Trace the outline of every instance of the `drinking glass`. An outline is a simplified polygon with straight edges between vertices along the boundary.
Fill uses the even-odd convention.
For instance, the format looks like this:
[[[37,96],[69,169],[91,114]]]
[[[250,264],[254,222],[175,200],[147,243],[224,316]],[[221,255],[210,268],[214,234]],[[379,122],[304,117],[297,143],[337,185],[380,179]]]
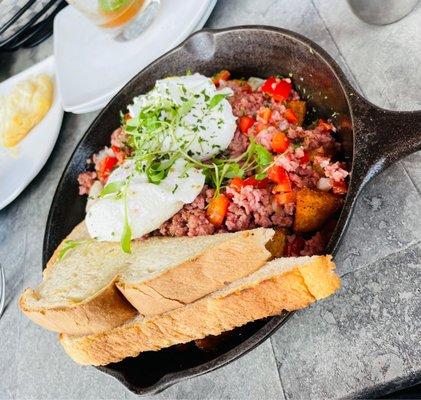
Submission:
[[[369,24],[384,25],[390,24],[399,20],[406,16],[414,9],[418,2],[418,0],[347,0],[353,12],[361,19]]]
[[[67,2],[73,6],[100,28],[114,37],[119,40],[130,40],[135,38],[145,30],[150,24],[158,13],[160,4],[160,0],[67,0]]]

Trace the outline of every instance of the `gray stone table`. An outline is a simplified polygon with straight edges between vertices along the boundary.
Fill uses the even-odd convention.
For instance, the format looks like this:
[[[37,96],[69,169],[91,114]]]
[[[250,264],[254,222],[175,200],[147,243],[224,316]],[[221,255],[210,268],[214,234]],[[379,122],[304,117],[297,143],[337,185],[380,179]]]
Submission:
[[[410,156],[394,165],[375,179],[364,191],[358,201],[353,218],[336,260],[339,272],[343,277],[343,288],[339,294],[294,315],[278,332],[256,349],[237,361],[212,373],[179,383],[156,397],[162,399],[244,399],[308,399],[354,397],[369,397],[376,393],[385,393],[421,379],[421,276],[420,253],[421,222],[421,153]],[[5,266],[7,278],[7,308],[0,322],[0,399],[116,399],[136,397],[113,379],[89,367],[79,367],[66,357],[53,334],[43,331],[21,315],[17,308],[18,294],[27,287],[40,281],[42,241],[47,215],[54,191],[65,164],[79,139],[97,113],[81,115],[66,114],[57,144],[44,169],[20,196],[0,213],[0,261]],[[326,49],[339,63],[354,86],[371,101],[383,107],[400,110],[421,109],[421,5],[404,20],[386,27],[369,26],[354,17],[344,0],[220,0],[208,22],[207,27],[222,27],[244,24],[263,24],[284,27],[306,35]],[[53,53],[50,40],[35,49],[0,55],[0,81]]]

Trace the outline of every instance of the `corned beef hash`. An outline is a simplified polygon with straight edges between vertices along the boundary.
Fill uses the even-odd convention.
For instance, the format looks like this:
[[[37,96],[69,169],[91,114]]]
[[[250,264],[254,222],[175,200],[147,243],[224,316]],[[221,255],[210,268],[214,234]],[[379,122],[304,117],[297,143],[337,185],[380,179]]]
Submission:
[[[257,227],[275,227],[277,240],[271,242],[271,253],[277,256],[315,255],[323,253],[347,190],[347,171],[345,163],[340,160],[341,146],[335,135],[336,130],[331,121],[319,119],[305,125],[306,104],[294,89],[290,78],[273,76],[268,78],[230,79],[230,71],[222,70],[211,79],[197,73],[159,80],[150,92],[134,98],[126,113],[121,115],[121,126],[112,133],[110,145],[92,156],[88,163],[88,170],[78,176],[80,195],[88,195],[86,222],[90,237],[103,241],[120,241],[123,251],[130,252],[130,241],[152,235],[169,236],[194,236],[251,229]]]

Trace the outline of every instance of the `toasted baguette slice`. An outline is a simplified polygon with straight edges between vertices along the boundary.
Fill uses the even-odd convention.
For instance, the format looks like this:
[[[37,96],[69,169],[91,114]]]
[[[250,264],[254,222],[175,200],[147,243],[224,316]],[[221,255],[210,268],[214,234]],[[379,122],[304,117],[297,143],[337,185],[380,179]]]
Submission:
[[[84,336],[71,336],[61,333],[60,341],[68,355],[78,363],[88,365],[103,365],[121,360],[127,357],[134,357],[144,351],[153,351],[213,335],[217,335],[252,321],[278,314],[285,310],[289,311],[303,308],[316,301],[332,294],[340,288],[340,280],[333,271],[335,267],[329,255],[308,257],[275,259],[254,273],[229,285],[223,289],[185,306],[162,314],[144,318],[138,317],[122,326],[99,334]]]
[[[122,272],[117,282],[117,287],[134,307],[144,316],[149,316],[162,313],[183,306],[224,287],[229,283],[246,276],[256,271],[265,264],[272,254],[265,247],[275,233],[272,229],[257,228],[257,229],[229,234],[222,234],[199,238],[169,239],[161,239],[162,243],[172,243],[174,247],[166,246],[165,250],[161,247],[153,247],[146,253],[141,253],[149,259],[132,265]],[[179,257],[175,262],[168,261],[162,264],[162,268],[143,268],[143,264],[147,266],[154,266],[154,260],[162,257],[162,251],[165,251],[165,261],[174,253],[183,251],[183,257]],[[202,251],[205,245],[207,250]]]
[[[43,273],[43,282],[35,289],[26,289],[20,298],[19,305],[23,313],[39,325],[49,330],[77,334],[88,334],[106,330],[119,325],[136,316],[137,312],[118,290],[115,285],[118,272],[124,265],[124,255],[115,243],[95,242],[90,239],[84,222],[78,224],[54,252]],[[61,251],[69,241],[74,241],[80,243],[76,248],[68,250],[63,258],[59,260]]]
[[[119,243],[101,242],[86,239],[83,225],[76,228],[68,238],[82,240],[59,261],[59,251],[56,251],[44,274],[44,280],[35,290],[27,289],[20,298],[20,306],[23,312],[35,322],[47,329],[68,334],[82,335],[99,332],[118,326],[137,315],[137,311],[122,295],[116,286],[117,280],[122,290],[138,307],[141,312],[152,313],[163,311],[181,306],[186,302],[193,301],[210,293],[237,279],[245,276],[261,267],[271,255],[265,247],[266,242],[275,234],[272,229],[259,228],[254,230],[235,233],[227,233],[208,236],[173,238],[155,237],[142,241],[132,242],[132,254],[123,253]],[[133,277],[138,285],[127,285],[123,277]],[[191,292],[187,295],[174,287],[178,285],[183,285],[183,289]]]

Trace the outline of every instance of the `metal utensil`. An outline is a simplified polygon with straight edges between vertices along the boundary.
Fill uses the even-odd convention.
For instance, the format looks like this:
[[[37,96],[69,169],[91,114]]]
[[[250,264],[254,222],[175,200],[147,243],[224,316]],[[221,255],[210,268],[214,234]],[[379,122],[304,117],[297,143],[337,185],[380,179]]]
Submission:
[[[0,265],[0,319],[1,317],[4,309],[5,303],[5,296],[6,298],[5,289],[5,277],[4,270],[1,264]]]
[[[17,1],[7,0],[0,1],[0,51],[12,51],[22,47],[34,47],[52,34],[53,21],[56,14],[68,4],[63,0],[21,0]]]
[[[347,0],[354,14],[364,21],[370,24],[381,25],[387,25],[402,19],[412,11],[418,3],[419,0]]]

